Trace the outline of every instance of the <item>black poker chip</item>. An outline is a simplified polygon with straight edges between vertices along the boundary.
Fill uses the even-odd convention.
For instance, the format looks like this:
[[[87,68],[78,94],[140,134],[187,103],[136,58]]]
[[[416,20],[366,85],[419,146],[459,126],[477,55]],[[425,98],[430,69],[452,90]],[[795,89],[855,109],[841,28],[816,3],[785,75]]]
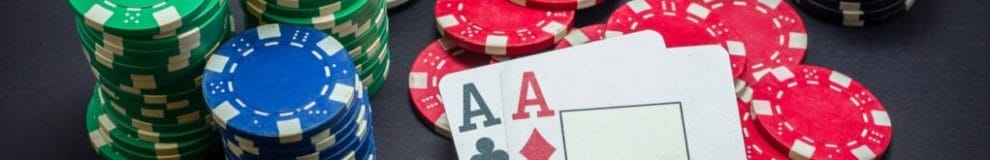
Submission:
[[[850,27],[861,27],[875,25],[901,15],[909,11],[915,0],[792,0],[793,3],[806,13],[821,20],[840,25]]]

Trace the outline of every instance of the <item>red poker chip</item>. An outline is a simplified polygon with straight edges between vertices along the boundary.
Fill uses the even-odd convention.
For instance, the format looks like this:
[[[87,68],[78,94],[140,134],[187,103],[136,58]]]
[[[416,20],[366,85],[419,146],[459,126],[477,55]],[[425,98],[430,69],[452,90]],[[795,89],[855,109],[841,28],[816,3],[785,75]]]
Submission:
[[[752,99],[752,89],[745,81],[737,80],[736,85],[738,109],[740,114],[740,119],[747,157],[747,159],[756,160],[785,160],[789,159],[786,155],[775,149],[768,139],[764,138],[767,135],[757,127],[756,118],[750,111],[750,103]]]
[[[723,22],[718,14],[713,14],[706,6],[687,0],[631,0],[612,13],[606,25],[606,37],[612,37],[643,30],[654,30],[662,35],[667,47],[675,47],[714,44],[721,44],[729,53],[733,75],[737,76],[745,70],[746,58],[745,46],[733,28],[728,24]]]
[[[563,38],[573,21],[574,17],[574,10],[558,11],[531,9],[514,4],[506,0],[438,0],[434,9],[438,28],[442,30],[444,36],[459,47],[469,51],[491,55],[521,56],[536,53],[550,48]]]
[[[574,45],[578,45],[586,43],[600,40],[604,39],[605,35],[604,32],[605,28],[605,24],[594,24],[596,25],[591,25],[579,28],[580,29],[573,29],[565,36],[563,40],[557,43],[555,49],[560,49],[569,47]]]
[[[531,8],[539,9],[552,10],[574,10],[588,8],[596,5],[602,2],[602,0],[508,0],[519,5]]]
[[[807,45],[807,35],[805,27],[801,18],[795,10],[787,3],[783,1],[739,0],[695,0],[711,9],[711,14],[724,15],[733,15],[731,16],[722,16],[722,21],[730,25],[739,33],[746,33],[739,37],[745,44],[747,66],[745,74],[762,74],[769,68],[784,65],[795,65],[800,63],[804,57]],[[756,83],[752,79],[747,83]],[[753,77],[761,77],[759,75]]]
[[[445,112],[441,99],[438,86],[441,79],[447,74],[488,64],[488,57],[477,54],[468,54],[441,39],[432,43],[422,50],[413,63],[409,76],[409,93],[421,118],[436,132],[446,137],[450,137],[450,131]]]
[[[790,158],[801,159],[873,159],[883,154],[887,148],[892,137],[892,129],[888,114],[881,103],[865,86],[845,75],[822,67],[803,65],[788,65],[774,68],[756,83],[752,85],[753,91],[751,105],[752,112],[757,118],[757,124],[775,143],[782,152],[789,153]]]

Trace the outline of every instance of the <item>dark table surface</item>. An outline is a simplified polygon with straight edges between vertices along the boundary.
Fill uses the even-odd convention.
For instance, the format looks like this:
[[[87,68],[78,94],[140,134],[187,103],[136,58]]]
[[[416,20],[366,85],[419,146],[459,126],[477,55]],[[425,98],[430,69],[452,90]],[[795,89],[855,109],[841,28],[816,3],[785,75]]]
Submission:
[[[887,108],[894,127],[892,144],[886,154],[886,159],[985,159],[990,156],[990,50],[990,6],[984,0],[921,0],[906,15],[875,27],[863,28],[846,28],[830,24],[803,15],[810,41],[804,63],[823,66],[845,73],[869,87]],[[85,106],[89,98],[94,80],[86,66],[73,24],[73,15],[65,0],[6,0],[0,7],[0,84],[0,159],[92,159],[97,157],[88,140],[84,125]],[[437,37],[433,22],[433,1],[413,0],[403,6],[390,11],[392,63],[391,74],[384,88],[372,102],[374,107],[374,124],[379,156],[383,159],[455,159],[452,141],[435,134],[418,119],[408,97],[407,76],[411,63],[420,50]],[[609,0],[606,4],[577,12],[577,26],[604,22],[612,9],[620,5],[620,0]],[[235,14],[240,15],[236,0],[232,0]]]

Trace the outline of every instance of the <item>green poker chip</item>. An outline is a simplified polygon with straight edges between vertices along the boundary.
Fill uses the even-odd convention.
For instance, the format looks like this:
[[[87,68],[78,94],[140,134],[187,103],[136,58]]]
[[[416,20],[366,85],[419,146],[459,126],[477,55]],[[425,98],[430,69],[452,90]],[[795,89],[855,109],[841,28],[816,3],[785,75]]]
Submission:
[[[188,101],[185,103],[176,103],[175,107],[171,108],[165,108],[161,109],[157,108],[148,108],[138,105],[126,105],[117,103],[114,101],[110,101],[107,105],[111,112],[115,112],[119,114],[127,116],[134,119],[150,122],[156,122],[174,124],[178,124],[192,122],[201,120],[209,111],[204,108],[206,108],[202,100],[196,101]]]
[[[192,21],[199,12],[204,12],[203,8],[209,0],[70,0],[69,2],[74,11],[85,19],[85,23],[92,28],[105,32],[117,35],[134,36],[149,36],[158,34],[171,32],[178,29],[184,25],[193,24]]]
[[[107,103],[105,106],[110,114],[121,118],[121,121],[126,121],[136,128],[144,128],[145,130],[160,131],[164,131],[157,129],[150,129],[154,126],[159,126],[163,125],[179,127],[186,129],[194,128],[196,126],[188,126],[184,124],[209,124],[205,120],[209,115],[209,111],[205,109],[204,102],[188,101],[181,101],[165,105],[167,108],[153,108],[140,105],[123,105],[117,102],[126,102],[121,100],[114,100],[111,98],[104,98]],[[107,97],[107,94],[101,94],[102,96]]]
[[[108,135],[99,128],[98,116],[104,115],[102,108],[101,100],[98,98],[98,94],[95,90],[90,100],[87,108],[86,121],[86,125],[88,136],[90,140],[91,144],[96,152],[105,159],[114,160],[126,160],[127,158],[119,153],[113,148],[114,142],[109,139]]]
[[[98,46],[89,46],[83,45],[87,52],[87,56],[90,60],[90,62],[97,62],[100,66],[117,71],[131,73],[162,74],[167,74],[187,72],[192,71],[201,70],[203,68],[189,67],[202,62],[205,60],[205,56],[191,56],[188,61],[175,62],[164,65],[148,67],[149,66],[136,66],[132,64],[125,64],[121,62],[115,61],[113,57],[106,54],[97,53],[97,52],[108,53],[105,49]],[[192,51],[194,53],[203,54],[207,53],[213,49],[214,45],[203,45]]]
[[[201,146],[206,145],[219,138],[216,132],[212,132],[208,134],[198,136],[193,139],[187,139],[182,141],[170,142],[156,142],[139,139],[137,135],[133,135],[129,134],[116,124],[109,120],[109,116],[113,114],[106,114],[99,119],[107,119],[105,120],[100,120],[99,123],[102,131],[107,133],[111,139],[119,145],[115,146],[118,151],[125,150],[140,154],[162,156],[176,155],[182,153],[187,153],[195,151]],[[104,110],[108,109],[104,107]],[[104,111],[108,112],[112,111]]]
[[[343,45],[350,50],[351,58],[357,60],[354,58],[360,58],[359,54],[365,53],[367,51],[363,51],[359,52],[354,50],[360,48],[364,50],[370,50],[368,47],[376,44],[371,44],[383,36],[385,36],[389,33],[386,32],[388,26],[386,15],[384,12],[379,12],[378,16],[372,21],[370,21],[368,25],[371,26],[356,35],[360,36],[354,41],[345,42]]]
[[[121,90],[115,86],[107,85],[101,83],[97,83],[104,94],[108,99],[108,100],[117,102],[121,104],[132,105],[139,105],[148,108],[159,108],[163,109],[176,108],[174,107],[176,103],[180,103],[184,101],[195,101],[196,96],[202,96],[201,88],[194,88],[184,91],[171,94],[156,95],[152,94],[136,94],[126,91]]]
[[[212,125],[213,120],[209,117],[205,117],[202,121],[180,124],[165,124],[151,123],[129,118],[116,112],[106,112],[107,115],[113,115],[111,116],[107,116],[115,120],[113,121],[120,122],[116,125],[124,126],[128,126],[130,128],[161,133],[179,133],[188,131],[192,130],[196,130],[204,126],[208,126]]]
[[[342,42],[352,41],[356,38],[353,33],[358,26],[355,26],[355,23],[364,22],[371,18],[372,11],[378,11],[381,7],[381,0],[359,0],[356,3],[332,14],[315,17],[292,17],[285,15],[280,15],[268,13],[257,6],[249,5],[244,5],[249,14],[259,19],[263,22],[272,22],[285,23],[297,25],[313,27],[322,30]],[[364,15],[361,17],[370,17],[362,19],[355,18],[355,15]]]
[[[154,142],[168,142],[181,141],[195,138],[203,135],[207,135],[211,132],[216,132],[212,125],[203,124],[183,130],[169,131],[158,131],[138,128],[133,125],[131,121],[123,120],[120,116],[112,115],[106,118],[116,124],[118,128],[121,128],[121,131],[131,135],[137,135],[138,138],[142,140]],[[211,118],[205,118],[203,119],[209,121]]]
[[[174,53],[179,50],[189,50],[195,46],[196,42],[200,42],[200,37],[209,37],[208,34],[219,35],[219,33],[206,31],[205,29],[219,29],[217,25],[222,24],[222,20],[229,12],[225,7],[228,1],[209,1],[204,8],[208,10],[199,14],[193,19],[193,23],[185,24],[182,29],[171,32],[151,36],[139,37],[135,37],[121,36],[108,33],[104,33],[96,29],[90,27],[86,27],[84,17],[76,17],[78,23],[83,26],[80,32],[86,31],[101,42],[104,47],[114,50],[121,50],[133,52],[142,52],[160,54],[165,54]]]
[[[297,9],[314,8],[313,6],[323,6],[333,4],[341,1],[343,0],[263,0],[266,2],[272,4],[276,4],[280,6],[282,6],[286,8],[299,8]]]
[[[101,94],[109,100],[120,106],[134,107],[138,109],[168,110],[170,111],[183,110],[187,107],[191,107],[202,106],[205,100],[199,92],[202,89],[190,89],[190,92],[183,92],[176,95],[134,95],[116,90],[103,84],[99,84],[102,90]]]
[[[330,14],[342,10],[344,6],[350,6],[354,4],[360,0],[342,0],[324,5],[308,5],[304,8],[293,8],[286,6],[279,5],[280,2],[268,2],[264,0],[241,0],[242,4],[248,5],[252,5],[263,10],[268,13],[293,17],[316,17]]]
[[[105,56],[112,56],[113,60],[122,63],[135,66],[161,66],[172,63],[188,62],[194,58],[205,57],[205,52],[191,52],[197,48],[204,48],[201,46],[208,46],[214,42],[219,42],[224,33],[221,30],[227,28],[230,23],[225,20],[229,14],[226,10],[219,10],[205,19],[210,20],[200,25],[194,26],[192,30],[175,35],[148,40],[140,40],[118,37],[93,30],[80,23],[77,23],[77,30],[79,31],[80,37],[84,39],[84,45],[89,46],[99,45],[106,52],[100,52]]]
[[[216,134],[209,124],[200,125],[208,128],[196,130],[186,130],[183,132],[197,132],[195,133],[179,133],[189,135],[189,137],[184,137],[183,141],[189,141],[196,146],[186,145],[194,149],[186,149],[178,145],[170,145],[173,144],[184,144],[182,143],[167,143],[155,142],[139,139],[127,139],[132,137],[126,131],[134,128],[125,128],[129,125],[121,125],[122,121],[113,121],[114,116],[107,111],[105,107],[107,101],[101,100],[98,88],[94,91],[87,108],[86,123],[88,136],[93,147],[104,159],[118,160],[135,159],[146,159],[150,160],[157,159],[182,158],[201,158],[216,146],[217,139]],[[174,135],[162,134],[162,137],[175,137]],[[158,148],[143,148],[140,146],[154,146]],[[141,152],[153,150],[156,152]]]
[[[374,97],[383,86],[388,76],[388,74],[390,67],[390,53],[386,53],[386,58],[384,63],[385,67],[383,69],[379,70],[377,74],[375,74],[379,76],[372,76],[373,80],[369,86],[368,89],[368,93],[369,97]]]
[[[363,41],[360,46],[352,48],[350,52],[357,55],[353,55],[352,59],[356,66],[361,76],[366,76],[368,68],[372,65],[379,62],[378,60],[368,57],[375,57],[379,54],[386,44],[385,38],[381,36],[375,37],[370,37],[368,41]]]
[[[111,85],[124,90],[133,91],[130,93],[143,93],[147,94],[162,93],[173,93],[179,91],[185,91],[194,88],[199,88],[202,70],[189,70],[190,72],[177,73],[171,74],[144,74],[128,73],[110,69],[101,64],[91,63],[91,69],[94,74],[104,84]],[[224,39],[229,36],[230,32],[218,31],[224,33]],[[196,67],[205,66],[205,62],[200,62]],[[212,44],[214,48],[220,45],[220,42]]]

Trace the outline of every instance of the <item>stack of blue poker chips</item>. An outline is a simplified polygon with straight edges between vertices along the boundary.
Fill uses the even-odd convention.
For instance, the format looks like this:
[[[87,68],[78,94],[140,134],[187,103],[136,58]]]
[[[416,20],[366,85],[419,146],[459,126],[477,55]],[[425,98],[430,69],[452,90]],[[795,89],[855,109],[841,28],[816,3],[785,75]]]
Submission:
[[[209,58],[203,77],[203,92],[213,118],[220,131],[227,159],[312,159],[316,160],[335,159],[375,159],[375,147],[373,131],[371,124],[371,108],[367,95],[346,49],[338,41],[322,32],[313,28],[283,24],[269,24],[242,32],[223,44],[219,50]]]

